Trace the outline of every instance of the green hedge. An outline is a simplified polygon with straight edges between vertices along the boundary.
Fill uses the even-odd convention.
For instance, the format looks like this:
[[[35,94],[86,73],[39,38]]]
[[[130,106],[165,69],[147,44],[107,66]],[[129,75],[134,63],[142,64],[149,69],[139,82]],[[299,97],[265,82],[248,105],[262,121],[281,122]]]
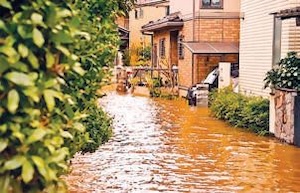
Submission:
[[[214,116],[220,119],[227,121],[232,125],[236,127],[246,128],[253,131],[258,134],[263,135],[268,134],[269,126],[269,101],[260,97],[250,97],[235,93],[229,88],[226,88],[219,91],[213,91],[210,96],[210,108]]]
[[[130,0],[87,0],[83,1],[35,0],[0,0],[0,7],[0,159],[0,193],[39,192],[66,192],[67,188],[60,176],[68,171],[71,157],[78,151],[87,152],[92,152],[110,136],[110,120],[96,104],[97,97],[96,93],[105,75],[101,67],[112,64],[119,42],[119,38],[114,21],[117,15],[130,8]]]

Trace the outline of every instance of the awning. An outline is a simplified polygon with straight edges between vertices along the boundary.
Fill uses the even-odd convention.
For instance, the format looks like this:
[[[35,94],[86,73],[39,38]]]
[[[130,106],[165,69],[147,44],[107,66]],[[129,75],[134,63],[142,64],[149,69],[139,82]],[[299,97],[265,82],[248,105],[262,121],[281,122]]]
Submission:
[[[169,28],[179,28],[183,26],[184,25],[183,21],[180,17],[180,12],[176,12],[164,17],[165,18],[160,19],[156,21],[151,21],[147,24],[142,26],[141,32],[153,32],[155,31],[164,29]]]
[[[273,13],[272,14],[276,15],[274,16],[280,18],[284,20],[285,19],[287,19],[295,17],[300,17],[300,7],[295,7],[293,8],[281,10],[279,12]]]
[[[239,45],[235,43],[213,42],[209,43],[197,42],[183,42],[183,45],[187,47],[192,53],[197,54],[238,54],[239,52]]]

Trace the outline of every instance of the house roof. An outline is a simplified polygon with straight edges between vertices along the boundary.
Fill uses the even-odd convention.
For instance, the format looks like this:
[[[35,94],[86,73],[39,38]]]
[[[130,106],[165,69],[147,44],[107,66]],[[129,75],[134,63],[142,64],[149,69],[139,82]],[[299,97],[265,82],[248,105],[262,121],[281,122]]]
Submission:
[[[130,31],[126,28],[119,25],[118,26],[118,30],[124,32],[125,33],[129,33]]]
[[[294,17],[300,17],[300,6],[296,7],[295,7],[288,9],[281,10],[278,12],[272,14],[275,14],[275,16],[280,18],[283,19],[288,19]]]
[[[160,4],[169,3],[169,0],[138,0],[135,2],[135,6],[136,8],[139,7],[152,6],[156,6]]]
[[[129,39],[129,35],[130,31],[127,29],[121,26],[118,26],[118,30],[120,38],[123,40],[128,40]]]
[[[208,42],[210,43],[202,42],[183,42],[183,45],[187,47],[192,53],[197,54],[238,54],[239,52],[239,45],[235,43],[216,42]]]
[[[177,27],[181,27],[184,25],[183,21],[180,17],[180,12],[175,12],[177,13],[173,13],[164,17],[163,18],[156,21],[151,21],[147,24],[142,26],[142,32],[151,32],[163,29],[163,28],[167,28],[169,27],[173,28]]]

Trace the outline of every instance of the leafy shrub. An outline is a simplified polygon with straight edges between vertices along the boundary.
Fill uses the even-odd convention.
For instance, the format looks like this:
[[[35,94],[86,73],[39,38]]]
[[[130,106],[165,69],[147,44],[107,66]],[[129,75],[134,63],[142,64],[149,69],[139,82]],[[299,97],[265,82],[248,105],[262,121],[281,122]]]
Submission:
[[[85,133],[84,129],[79,121],[81,116],[79,112],[71,115],[66,112],[67,106],[72,106],[69,95],[63,92],[61,88],[65,83],[64,74],[72,71],[76,74],[81,68],[78,58],[69,48],[75,38],[80,38],[80,32],[74,23],[77,17],[70,4],[66,1],[25,1],[0,1],[0,8],[0,83],[0,185],[0,192],[39,192],[47,188],[47,192],[60,192],[66,189],[59,177],[68,167],[67,160],[70,156],[70,148],[64,145],[66,140],[74,138],[71,133],[81,132]]]
[[[93,152],[97,150],[99,146],[100,145],[108,141],[112,134],[111,125],[111,120],[102,109],[100,109],[96,104],[91,106],[88,109],[90,116],[84,119],[83,118],[83,123],[86,128],[87,132],[89,133],[89,137],[92,141],[89,143],[84,144],[82,148],[81,149],[82,153],[91,152]]]
[[[68,171],[69,160],[76,151],[94,151],[96,146],[89,148],[86,143],[91,139],[98,145],[106,141],[110,134],[108,126],[110,121],[101,110],[95,104],[96,92],[104,76],[101,66],[109,64],[114,56],[114,52],[119,41],[114,19],[117,13],[123,8],[128,8],[128,1],[99,1],[95,0],[77,1],[24,0],[20,1],[14,0],[9,1],[3,0],[0,4],[0,117],[0,193],[15,192],[66,192],[66,186],[59,176]],[[89,33],[79,30],[89,31]],[[100,122],[93,123],[96,120]]]
[[[253,131],[259,134],[263,135],[268,133],[269,121],[269,101],[260,97],[249,97],[239,94],[232,92],[231,88],[226,88],[219,91],[213,91],[210,96],[210,108],[214,116],[220,119],[228,121],[232,125],[237,127],[248,128]]]
[[[282,59],[281,59],[279,63],[272,69],[266,74],[266,78],[264,79],[265,83],[265,87],[285,88],[290,89],[295,89],[299,91],[300,91],[300,83],[299,85],[300,79],[300,60],[297,56],[297,52],[291,52],[286,55],[288,56]]]

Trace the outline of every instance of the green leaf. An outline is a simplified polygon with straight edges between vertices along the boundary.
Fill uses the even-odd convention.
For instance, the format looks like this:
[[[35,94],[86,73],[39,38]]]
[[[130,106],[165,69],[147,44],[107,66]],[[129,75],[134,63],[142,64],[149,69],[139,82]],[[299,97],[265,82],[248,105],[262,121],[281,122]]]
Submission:
[[[18,51],[23,58],[26,58],[28,56],[29,52],[28,48],[23,44],[19,44],[18,47]]]
[[[39,67],[39,62],[36,56],[30,51],[28,56],[28,60],[31,64],[34,69],[38,69]]]
[[[5,22],[4,24],[3,20],[0,19],[0,29],[1,29],[7,32],[7,28]]]
[[[20,100],[18,92],[14,89],[12,90],[8,93],[8,100],[7,107],[10,113],[15,114],[16,111],[19,105],[19,102]]]
[[[54,153],[53,154],[49,159],[49,163],[55,162],[54,163],[60,162],[66,158],[66,157],[69,153],[67,148],[62,148],[58,150]]]
[[[36,28],[34,28],[33,31],[33,41],[38,47],[42,47],[45,42],[43,35],[40,30],[39,30]]]
[[[46,54],[46,67],[48,68],[52,68],[52,67],[55,63],[55,58],[53,54],[51,52],[47,51]]]
[[[86,73],[85,70],[82,69],[81,66],[77,65],[73,67],[73,70],[81,76],[82,76]]]
[[[70,104],[68,102],[65,106],[65,110],[67,115],[68,115],[69,118],[73,119],[74,115],[74,112]]]
[[[10,57],[14,57],[14,56],[18,55],[16,51],[13,47],[7,46],[1,46],[0,49],[0,53],[2,53]]]
[[[5,150],[8,145],[8,139],[0,139],[0,153]]]
[[[67,17],[72,16],[72,12],[70,10],[66,9],[62,9],[57,12],[57,16],[63,18]]]
[[[44,137],[47,133],[45,129],[42,129],[41,128],[34,130],[34,131],[29,137],[26,142],[28,144],[35,143],[33,142],[39,141],[44,138]]]
[[[0,75],[4,72],[9,68],[9,64],[5,57],[4,56],[0,56]]]
[[[71,133],[67,131],[62,131],[61,134],[62,137],[65,138],[73,139],[73,137]],[[0,145],[0,147],[1,147],[1,146]],[[0,150],[0,152],[1,152],[1,151]]]
[[[23,90],[23,93],[27,96],[31,98],[34,102],[38,102],[40,101],[40,97],[38,88],[36,87],[28,87],[27,89]]]
[[[45,90],[44,91],[44,97],[47,107],[50,112],[54,109],[55,105],[55,98],[60,99],[58,100],[63,100],[63,98],[62,93],[52,90],[48,89],[47,89]]]
[[[16,155],[18,156],[15,156],[4,164],[4,169],[9,170],[13,170],[19,168],[24,162],[25,161],[25,157],[20,155]]]
[[[5,0],[0,0],[0,6],[5,8],[12,9],[11,3],[9,1]]]
[[[62,52],[65,56],[69,57],[70,55],[70,53],[68,49],[62,46],[59,45],[55,47]]]
[[[74,128],[80,132],[85,132],[85,128],[84,125],[78,122],[74,123]]]
[[[46,168],[46,165],[44,161],[41,157],[37,156],[32,156],[32,159],[39,172],[46,180],[47,181],[49,180],[49,176],[45,168]]]
[[[25,39],[32,38],[32,28],[24,25],[20,25],[20,23],[17,28],[17,30],[20,36]]]
[[[24,72],[28,72],[29,70],[28,65],[20,61],[17,62],[12,65],[11,64],[11,68],[16,69],[18,71]]]
[[[32,79],[26,74],[19,72],[9,72],[11,73],[7,73],[4,77],[8,80],[18,85],[23,86],[34,86],[34,83]]]
[[[53,34],[52,38],[51,38],[53,42],[57,43],[61,43],[66,44],[75,42],[74,41],[74,40],[70,33],[69,33],[65,31],[60,31],[57,33]]]
[[[43,23],[43,16],[37,13],[33,13],[31,16],[31,20],[32,20],[34,24],[39,24]]]
[[[21,175],[24,182],[26,183],[30,182],[33,178],[34,174],[34,168],[32,164],[27,160],[25,161],[24,162],[22,166],[22,173]]]

